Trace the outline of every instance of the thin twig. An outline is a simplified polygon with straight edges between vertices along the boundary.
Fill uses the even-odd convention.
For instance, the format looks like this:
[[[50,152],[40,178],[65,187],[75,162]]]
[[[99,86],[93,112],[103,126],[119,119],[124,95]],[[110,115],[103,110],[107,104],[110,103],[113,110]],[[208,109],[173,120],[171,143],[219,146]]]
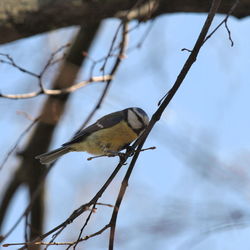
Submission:
[[[226,29],[228,33],[228,37],[231,43],[231,47],[235,46],[234,45],[234,43],[231,36],[231,32],[228,26],[227,21],[225,21],[224,24]]]
[[[0,63],[2,63],[10,65],[22,72],[26,74],[30,75],[34,77],[39,78],[39,74],[37,74],[22,67],[16,64],[16,63],[13,58],[9,55],[4,53],[0,53],[0,56],[5,57],[7,60],[0,59]]]
[[[15,112],[19,115],[22,115],[27,119],[31,121],[34,121],[36,118],[33,117],[28,113],[24,111],[18,110]]]
[[[137,49],[142,47],[142,46],[149,34],[152,29],[155,22],[155,19],[152,19],[150,24],[148,26],[144,33],[142,35],[140,39],[134,47],[132,47],[128,48],[127,53],[130,53],[132,50]]]
[[[118,37],[119,32],[122,27],[123,22],[120,22],[112,40],[109,50],[107,54],[107,56],[105,56],[105,59],[103,64],[100,69],[100,71],[103,71],[104,72],[106,65],[113,51],[115,43]]]
[[[236,0],[233,5],[230,9],[225,18],[214,28],[212,32],[209,33],[206,37],[203,42],[204,43],[209,39],[210,39],[213,34],[224,24],[225,24],[225,27],[228,33],[229,39],[231,43],[231,48],[234,44],[231,36],[231,33],[228,27],[227,23],[228,19],[235,9],[239,3],[239,0]],[[184,48],[180,51],[185,51],[192,52],[192,50],[185,48]]]
[[[119,55],[116,60],[112,69],[109,75],[112,76],[114,76],[122,60],[122,55],[126,54],[125,53],[126,48],[128,40],[128,31],[127,33],[128,27],[128,23],[124,21],[123,26],[122,39],[121,39]],[[95,113],[100,107],[107,93],[112,81],[112,79],[108,80],[107,81],[105,87],[97,103],[88,116],[83,124],[78,131],[82,130],[88,123],[94,115]]]
[[[233,5],[230,9],[228,13],[224,19],[219,23],[209,35],[208,34],[206,38],[205,38],[203,43],[205,43],[219,28],[225,23],[226,28],[228,33],[230,42],[231,42],[231,46],[233,46],[233,42],[231,37],[231,33],[229,29],[228,28],[227,23],[228,19],[235,9],[239,3],[239,0],[236,0]]]
[[[52,53],[49,59],[44,67],[39,74],[35,73],[24,68],[18,65],[14,60],[9,54],[1,53],[0,52],[0,56],[5,57],[7,60],[0,59],[0,63],[4,63],[12,66],[22,72],[37,78],[39,82],[39,85],[42,91],[43,87],[41,81],[41,79],[44,74],[49,67],[54,64],[60,61],[59,59],[54,60],[55,56],[60,52],[66,48],[70,46],[70,44],[67,44],[62,46],[54,52]]]
[[[99,155],[87,158],[88,161],[98,158],[103,157],[115,157],[120,155],[118,154],[113,155],[111,154],[112,155],[102,154],[104,155]],[[141,152],[149,150],[153,150],[157,148],[153,146],[154,147],[151,147],[139,150],[141,151]],[[138,152],[138,150],[134,150],[132,153]]]
[[[28,245],[26,246],[41,245],[49,246],[56,245],[64,245],[71,246],[75,244],[77,242],[48,242],[38,241],[36,242],[31,242],[13,243],[9,243],[3,244],[3,247],[15,246]],[[111,226],[108,224],[98,231],[92,234],[86,236],[80,239],[79,242],[88,240],[89,239],[101,234]]]
[[[63,59],[64,59],[66,54],[62,54],[64,55],[60,58],[59,59],[55,59],[56,55],[66,48],[68,48],[72,45],[69,43],[67,44],[66,44],[60,47],[55,51],[52,53],[49,59],[42,70],[41,71],[39,75],[38,80],[41,91],[45,92],[45,89],[42,82],[42,79],[45,73],[48,69],[51,66],[57,63]]]
[[[41,71],[39,75],[41,77],[42,77],[50,66],[58,62],[58,59],[55,59],[55,56],[63,50],[70,47],[72,45],[69,43],[66,44],[60,47],[55,51],[53,53],[52,52],[50,57],[49,59]]]
[[[93,205],[91,210],[86,220],[85,221],[85,222],[80,231],[78,238],[73,247],[74,250],[75,250],[78,244],[81,240],[81,239],[83,232],[83,231],[86,227],[90,219],[92,214],[93,214],[94,211],[96,206],[96,201]]]
[[[95,204],[101,206],[114,207],[113,205],[105,203],[98,202]]]
[[[16,141],[15,145],[11,148],[5,157],[3,161],[0,166],[0,170],[2,170],[3,167],[9,158],[11,154],[15,151],[23,137],[27,134],[30,130],[37,122],[40,118],[41,117],[37,117],[21,134]]]

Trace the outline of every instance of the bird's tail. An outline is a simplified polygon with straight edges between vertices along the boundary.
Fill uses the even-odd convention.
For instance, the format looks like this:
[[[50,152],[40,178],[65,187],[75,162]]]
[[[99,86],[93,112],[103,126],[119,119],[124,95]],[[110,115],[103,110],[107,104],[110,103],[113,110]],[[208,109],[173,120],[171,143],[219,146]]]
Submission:
[[[54,161],[61,156],[71,151],[70,150],[68,147],[62,147],[57,149],[56,149],[52,151],[39,155],[34,158],[39,159],[42,164],[48,164]]]

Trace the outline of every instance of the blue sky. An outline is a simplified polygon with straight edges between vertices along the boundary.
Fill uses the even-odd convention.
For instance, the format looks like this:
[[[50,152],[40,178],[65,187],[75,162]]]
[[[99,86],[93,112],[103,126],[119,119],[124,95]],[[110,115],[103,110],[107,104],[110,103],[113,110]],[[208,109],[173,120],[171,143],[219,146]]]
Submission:
[[[248,249],[249,241],[249,226],[208,234],[210,230],[226,223],[243,222],[249,223],[249,215],[249,134],[250,120],[248,108],[250,103],[249,94],[250,89],[248,77],[250,56],[249,49],[249,17],[242,20],[230,18],[228,23],[234,43],[234,47],[230,46],[227,33],[223,26],[202,48],[197,60],[191,69],[183,84],[146,141],[145,147],[156,146],[157,150],[147,151],[141,154],[129,184],[118,219],[116,239],[119,249],[190,249],[209,249]],[[167,92],[174,82],[188,55],[182,48],[192,48],[206,17],[204,14],[172,14],[157,18],[142,48],[128,53],[117,73],[107,97],[92,121],[105,114],[131,106],[140,106],[151,116],[157,108],[158,101]],[[104,182],[119,160],[106,158],[87,161],[87,153],[71,153],[59,160],[47,179],[46,204],[46,231],[60,223],[76,208],[90,199]],[[67,42],[77,29],[69,28],[0,46],[0,52],[10,54],[21,65],[32,71],[39,72],[51,53]],[[72,94],[65,113],[56,131],[51,148],[55,148],[67,141],[80,126],[97,100],[103,88],[103,83],[94,83]],[[0,98],[0,110],[3,115],[0,124],[3,131],[1,144],[0,160],[15,142],[18,136],[31,122],[15,112],[24,111],[35,117],[39,114],[40,107],[46,97],[40,96],[34,99],[13,101]],[[4,93],[23,92],[34,90],[37,85],[36,80],[4,64],[0,64],[1,84],[0,91]],[[118,20],[110,19],[105,21],[91,50],[91,57],[97,59],[107,54]],[[23,188],[18,194],[7,219],[5,230],[9,228],[25,205],[27,195]],[[99,208],[86,232],[91,233],[107,223],[111,212],[110,208]],[[119,189],[120,182],[126,170],[125,166],[100,201],[113,204]],[[1,173],[0,191],[6,184],[19,159],[12,155]],[[88,249],[103,249],[108,243],[108,234],[106,233],[83,244]],[[83,220],[77,220],[57,241],[74,240]],[[129,47],[136,44],[149,24],[147,22],[134,31],[129,38]],[[8,242],[22,241],[23,234],[21,226],[9,237]],[[78,82],[86,79],[89,64],[87,63],[78,77]],[[243,214],[242,220],[235,221],[233,215],[238,212]],[[213,27],[221,21],[224,16],[218,16],[214,21]],[[53,73],[52,69],[46,77],[48,86]],[[19,148],[25,147],[24,139]]]

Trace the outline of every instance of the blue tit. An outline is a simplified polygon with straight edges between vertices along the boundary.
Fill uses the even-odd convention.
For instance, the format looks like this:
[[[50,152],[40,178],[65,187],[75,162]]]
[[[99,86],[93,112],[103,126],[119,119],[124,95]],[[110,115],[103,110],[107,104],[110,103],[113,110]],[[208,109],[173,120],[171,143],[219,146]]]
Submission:
[[[47,153],[42,154],[35,157],[37,159],[39,159],[42,164],[48,164],[54,161],[59,157],[69,152],[76,151],[84,151],[94,155],[109,154],[116,153],[125,148],[133,141],[140,136],[147,126],[149,122],[148,116],[145,111],[140,108],[136,107],[132,107],[126,109],[109,114],[101,118],[91,125],[77,133],[69,142],[65,143],[59,148]]]

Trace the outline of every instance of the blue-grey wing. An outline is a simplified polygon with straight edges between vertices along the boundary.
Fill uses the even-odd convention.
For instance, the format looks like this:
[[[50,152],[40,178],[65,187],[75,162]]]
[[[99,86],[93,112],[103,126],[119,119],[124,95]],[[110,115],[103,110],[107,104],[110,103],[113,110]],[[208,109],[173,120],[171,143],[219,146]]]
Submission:
[[[111,127],[117,124],[123,120],[125,116],[123,115],[125,115],[122,111],[118,111],[107,115],[101,118],[95,123],[84,129],[75,134],[71,141],[68,142],[63,144],[62,146],[67,146],[74,143],[78,143],[82,141],[88,136],[93,133],[99,130]]]

